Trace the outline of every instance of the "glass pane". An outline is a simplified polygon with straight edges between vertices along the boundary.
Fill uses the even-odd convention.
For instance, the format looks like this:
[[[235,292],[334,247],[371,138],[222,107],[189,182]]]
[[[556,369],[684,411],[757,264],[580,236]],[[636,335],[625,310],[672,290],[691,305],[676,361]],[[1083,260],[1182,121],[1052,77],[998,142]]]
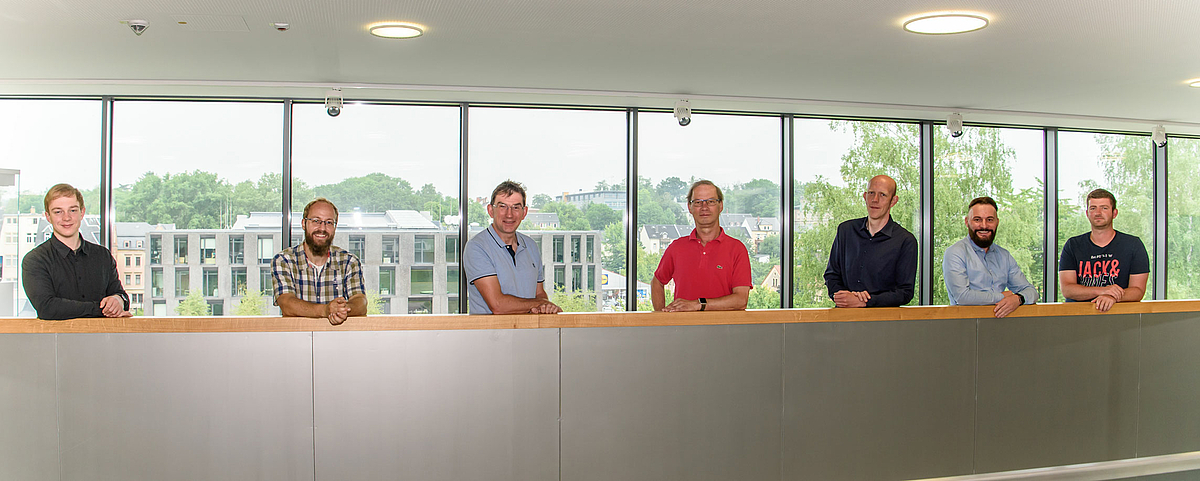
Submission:
[[[952,138],[945,128],[935,128],[934,230],[935,234],[933,304],[949,304],[949,299],[942,269],[944,253],[949,247],[967,237],[965,219],[970,201],[980,196],[990,196],[998,205],[999,223],[994,237],[996,246],[1001,246],[1010,253],[1025,276],[1041,294],[1045,292],[1043,271],[1045,264],[1043,243],[1044,235],[1044,133],[1040,130],[985,128],[966,127],[962,137]]]
[[[246,270],[245,268],[236,268],[232,270],[231,285],[234,296],[245,296],[247,291],[248,284]]]
[[[781,121],[780,117],[693,114],[690,126],[681,127],[671,113],[641,113],[639,117],[639,136],[638,223],[637,270],[639,298],[638,310],[651,310],[649,284],[667,246],[675,239],[690,235],[694,222],[685,205],[691,184],[702,179],[713,181],[723,190],[721,224],[726,234],[744,243],[749,253],[753,284],[747,308],[777,308],[781,305],[778,292],[762,285],[768,274],[779,262],[780,251],[779,230],[781,183]],[[673,293],[673,280],[666,290]],[[641,297],[643,282],[647,296]]]
[[[1153,178],[1152,145],[1148,137],[1076,132],[1060,132],[1058,138],[1060,184],[1058,198],[1058,250],[1053,258],[1056,271],[1063,247],[1069,238],[1090,232],[1091,227],[1086,215],[1086,195],[1095,189],[1102,188],[1111,192],[1117,200],[1117,214],[1112,221],[1113,227],[1118,231],[1139,237],[1147,250],[1150,266],[1154,266],[1153,251]],[[1153,286],[1155,273],[1151,270],[1144,299],[1151,299],[1150,286]],[[1064,301],[1060,288],[1058,300]]]
[[[1200,140],[1171,138],[1168,148],[1168,177],[1167,262],[1167,299],[1200,299],[1200,274],[1190,267],[1200,262],[1200,203],[1194,193],[1195,186],[1200,185]]]
[[[175,297],[180,298],[188,295],[190,288],[190,278],[188,268],[175,269]]]
[[[36,312],[27,299],[21,279],[21,263],[28,252],[49,238],[43,215],[45,194],[55,184],[67,182],[84,193],[85,218],[79,230],[86,240],[105,245],[98,237],[99,229],[101,105],[99,101],[59,100],[18,100],[2,99],[0,108],[5,114],[0,117],[0,169],[12,169],[21,171],[15,178],[15,185],[1,189],[5,194],[0,200],[0,215],[4,220],[0,257],[4,258],[1,280],[13,283],[3,295],[14,296],[17,302],[9,312],[0,312],[2,316],[36,317]]]
[[[459,294],[459,267],[455,266],[447,267],[447,294]],[[456,298],[452,301],[457,302]]]
[[[395,294],[395,268],[382,268],[381,266],[379,273],[379,292],[381,296],[390,296]]]
[[[457,236],[446,236],[445,241],[446,251],[445,249],[446,262],[449,264],[458,263],[458,255]]]
[[[259,273],[259,289],[263,296],[273,299],[273,276],[269,267],[260,268]]]
[[[187,289],[167,290],[166,305],[178,315],[210,315],[203,296],[222,306],[218,312],[244,313],[257,311],[257,306],[242,307],[233,301],[238,285],[219,283],[215,279],[233,279],[232,265],[244,263],[247,244],[265,249],[257,254],[260,262],[267,265],[279,246],[270,241],[256,244],[249,232],[275,233],[281,231],[281,210],[283,138],[283,104],[278,102],[115,101],[113,105],[113,194],[119,235],[123,225],[152,232],[151,244],[160,231],[171,258],[162,260],[178,269],[205,266],[197,285],[197,299],[183,299]],[[150,251],[151,264],[159,264],[153,244]],[[255,302],[246,295],[239,302]]]
[[[796,180],[794,186],[794,249],[793,306],[798,307],[833,307],[823,278],[837,228],[841,222],[866,216],[866,209],[862,195],[872,177],[882,174],[891,176],[897,183],[897,203],[891,210],[892,219],[915,235],[920,243],[920,156],[919,128],[915,124],[795,119]],[[913,298],[909,305],[917,305],[921,286],[917,275]]]
[[[501,182],[509,179],[525,184],[529,208],[519,229],[533,238],[545,268],[545,289],[551,293],[552,300],[566,311],[597,311],[605,306],[604,296],[585,289],[569,290],[564,281],[551,284],[554,272],[563,271],[567,265],[590,265],[624,273],[625,253],[623,218],[625,206],[626,120],[622,111],[498,108],[471,108],[470,113],[470,196],[481,201],[473,205],[469,214],[472,237],[491,223],[485,211],[492,191]],[[574,260],[566,254],[565,236],[577,237],[586,233],[596,237],[601,246],[600,258]],[[624,298],[624,286],[613,283],[612,299]]]
[[[270,264],[276,252],[275,247],[274,236],[266,235],[259,234],[257,238],[258,252],[258,264]]]
[[[155,298],[160,298],[164,297],[164,291],[163,270],[160,268],[151,269],[151,296]]]
[[[339,227],[334,243],[356,254],[362,263],[368,298],[382,301],[371,303],[378,312],[405,312],[405,300],[400,298],[393,303],[383,302],[382,295],[396,295],[397,285],[388,289],[379,283],[387,278],[381,270],[385,264],[401,277],[414,264],[422,264],[443,271],[448,260],[440,247],[447,235],[458,233],[459,149],[460,110],[456,107],[355,104],[337,117],[328,117],[322,104],[299,104],[294,107],[294,126],[293,171],[297,181],[293,186],[293,203],[301,206],[317,196],[329,198],[339,209]],[[420,301],[419,312],[433,312],[432,307],[446,305],[442,298],[435,302]],[[444,288],[438,287],[436,297],[442,297]],[[431,293],[436,290],[431,286],[423,289]],[[420,235],[421,246],[413,235]]]
[[[425,295],[432,295],[434,291],[433,286],[433,270],[430,268],[413,268],[411,271],[410,296]]]

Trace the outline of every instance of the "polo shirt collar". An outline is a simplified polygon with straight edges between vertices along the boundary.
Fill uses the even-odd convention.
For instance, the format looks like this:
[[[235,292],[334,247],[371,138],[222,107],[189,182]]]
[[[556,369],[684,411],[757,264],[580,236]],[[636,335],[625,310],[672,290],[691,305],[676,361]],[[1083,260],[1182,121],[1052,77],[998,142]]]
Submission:
[[[719,234],[711,242],[719,242],[728,236],[724,233],[723,227],[719,227]],[[688,237],[688,238],[697,242],[700,242],[700,239],[698,235],[697,231],[694,227]]]
[[[56,236],[52,234],[50,240],[53,250],[62,257],[66,258],[72,251],[71,249],[62,242]],[[86,255],[86,251],[84,248],[84,242],[82,238],[80,238],[80,244],[79,248],[75,250],[76,254],[82,255]]]
[[[506,245],[499,235],[494,229],[494,225],[490,225],[487,229],[498,246],[500,248],[504,250]],[[516,246],[513,248],[514,252],[519,252],[526,247],[520,240],[520,233],[514,233]]]

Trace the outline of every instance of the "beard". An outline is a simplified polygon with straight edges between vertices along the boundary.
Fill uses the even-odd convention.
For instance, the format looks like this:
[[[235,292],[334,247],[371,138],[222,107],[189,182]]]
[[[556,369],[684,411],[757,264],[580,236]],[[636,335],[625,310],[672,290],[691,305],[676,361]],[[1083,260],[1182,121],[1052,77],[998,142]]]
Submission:
[[[995,230],[983,229],[973,229],[969,231],[969,236],[974,243],[981,248],[986,249],[992,245],[996,234]],[[990,232],[990,235],[986,238],[981,238],[979,235],[980,232]]]
[[[333,238],[332,235],[328,235],[323,243],[317,241],[313,236],[313,232],[305,231],[305,243],[313,253],[318,256],[323,256],[327,253],[332,243]]]

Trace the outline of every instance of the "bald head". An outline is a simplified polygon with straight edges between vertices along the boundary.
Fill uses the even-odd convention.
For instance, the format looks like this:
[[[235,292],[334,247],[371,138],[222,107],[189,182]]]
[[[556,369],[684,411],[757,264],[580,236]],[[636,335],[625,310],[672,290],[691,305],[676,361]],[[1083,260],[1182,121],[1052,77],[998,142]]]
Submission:
[[[890,196],[894,197],[897,190],[897,183],[890,176],[884,175],[878,175],[869,180],[868,190],[878,190],[882,191],[886,188]]]

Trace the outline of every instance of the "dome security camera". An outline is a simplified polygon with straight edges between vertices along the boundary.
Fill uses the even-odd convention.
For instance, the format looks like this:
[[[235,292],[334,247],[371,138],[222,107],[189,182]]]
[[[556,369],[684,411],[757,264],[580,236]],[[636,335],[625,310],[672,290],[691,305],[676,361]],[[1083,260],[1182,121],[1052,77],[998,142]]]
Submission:
[[[336,117],[340,115],[343,105],[343,99],[341,93],[341,89],[332,89],[326,93],[325,105],[327,114],[332,117]]]
[[[135,35],[140,36],[148,29],[149,22],[145,20],[130,20],[126,22],[130,28]]]
[[[690,102],[687,100],[680,100],[675,103],[674,110],[674,116],[677,120],[680,126],[688,126],[691,122],[691,113]]]
[[[961,114],[957,113],[953,113],[948,116],[947,123],[947,128],[954,139],[960,137],[964,134],[963,125],[963,119]]]

